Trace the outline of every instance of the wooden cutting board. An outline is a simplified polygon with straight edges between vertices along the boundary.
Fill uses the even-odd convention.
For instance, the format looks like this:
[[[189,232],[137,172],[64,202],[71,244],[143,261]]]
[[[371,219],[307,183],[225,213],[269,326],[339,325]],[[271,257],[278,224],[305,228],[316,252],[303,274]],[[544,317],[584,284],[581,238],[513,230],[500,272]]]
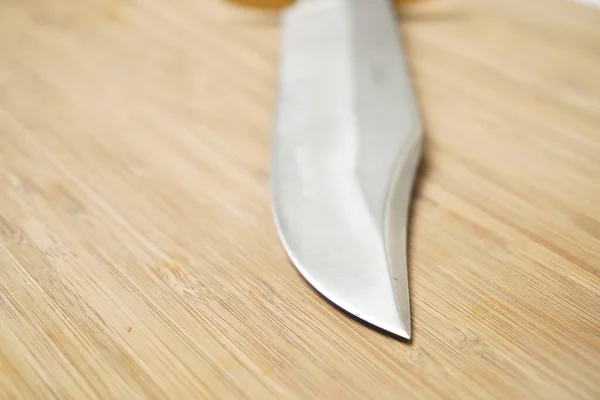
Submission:
[[[279,26],[276,13],[244,10],[216,0],[144,1],[140,0],[8,0],[0,3],[0,399],[180,399],[203,398],[226,399],[600,399],[600,11],[579,4],[554,0],[424,3],[404,9],[400,22],[426,128],[426,154],[414,202],[410,241],[410,269],[414,338],[409,344],[372,330],[337,310],[315,293],[290,264],[275,232],[269,201],[268,166],[276,83]]]

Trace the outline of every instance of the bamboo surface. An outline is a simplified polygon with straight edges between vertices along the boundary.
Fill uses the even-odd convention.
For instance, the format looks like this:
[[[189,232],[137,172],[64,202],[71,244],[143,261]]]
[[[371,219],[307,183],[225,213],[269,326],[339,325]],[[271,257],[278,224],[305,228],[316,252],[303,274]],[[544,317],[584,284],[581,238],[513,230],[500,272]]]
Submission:
[[[279,27],[276,11],[246,10],[218,0],[143,1],[139,0],[7,0],[0,3],[0,399],[270,399],[600,399],[600,12],[590,7],[559,0],[456,2],[440,6],[414,4],[404,9],[399,20],[426,130],[426,152],[415,197],[410,233],[410,279],[414,339],[408,344],[380,333],[343,314],[314,292],[289,262],[273,226],[268,183],[270,141],[275,101]]]

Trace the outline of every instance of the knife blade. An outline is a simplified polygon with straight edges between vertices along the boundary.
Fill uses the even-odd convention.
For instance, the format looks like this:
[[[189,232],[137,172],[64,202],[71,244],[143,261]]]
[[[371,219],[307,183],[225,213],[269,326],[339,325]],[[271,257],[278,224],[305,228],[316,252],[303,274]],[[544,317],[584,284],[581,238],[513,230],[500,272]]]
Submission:
[[[291,261],[310,284],[333,303],[362,320],[401,337],[411,338],[410,305],[406,250],[408,216],[411,193],[422,148],[422,133],[416,104],[397,29],[392,6],[388,0],[300,0],[283,12],[276,112],[271,159],[271,192],[275,221],[281,241]]]

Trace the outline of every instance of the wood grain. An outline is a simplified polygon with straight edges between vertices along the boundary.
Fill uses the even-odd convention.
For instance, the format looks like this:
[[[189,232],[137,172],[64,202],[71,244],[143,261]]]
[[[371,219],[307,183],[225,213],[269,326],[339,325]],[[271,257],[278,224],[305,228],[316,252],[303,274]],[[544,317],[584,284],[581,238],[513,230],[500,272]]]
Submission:
[[[415,200],[410,243],[410,269],[414,338],[410,345],[380,334],[339,312],[315,293],[288,262],[273,226],[268,193],[268,163],[275,96],[279,29],[275,13],[240,9],[218,0],[158,2],[135,0],[4,0],[0,5],[0,399],[328,398],[385,399],[600,399],[600,12],[564,1],[498,1],[454,3],[453,7],[406,8],[400,21],[427,131],[426,155]]]

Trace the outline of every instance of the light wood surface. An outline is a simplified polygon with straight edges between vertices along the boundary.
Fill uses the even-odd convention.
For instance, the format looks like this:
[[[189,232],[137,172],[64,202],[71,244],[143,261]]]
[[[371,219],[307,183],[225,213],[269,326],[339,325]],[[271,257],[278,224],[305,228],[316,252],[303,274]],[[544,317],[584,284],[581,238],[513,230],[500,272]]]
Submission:
[[[268,163],[275,96],[279,29],[276,13],[241,9],[216,0],[138,1],[9,0],[0,2],[0,399],[190,399],[194,398],[313,399],[600,399],[600,12],[588,7],[555,0],[473,2],[405,9],[400,21],[426,128],[426,155],[415,199],[410,238],[410,269],[414,340],[408,344],[372,330],[335,309],[312,290],[287,260],[273,227],[268,190]]]

